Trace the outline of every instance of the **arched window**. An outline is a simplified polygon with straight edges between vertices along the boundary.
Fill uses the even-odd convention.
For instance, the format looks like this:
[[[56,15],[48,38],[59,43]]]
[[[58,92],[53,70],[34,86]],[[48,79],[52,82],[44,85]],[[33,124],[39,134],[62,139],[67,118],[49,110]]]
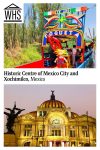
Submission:
[[[24,146],[30,146],[30,142],[26,142],[25,144],[24,142]]]

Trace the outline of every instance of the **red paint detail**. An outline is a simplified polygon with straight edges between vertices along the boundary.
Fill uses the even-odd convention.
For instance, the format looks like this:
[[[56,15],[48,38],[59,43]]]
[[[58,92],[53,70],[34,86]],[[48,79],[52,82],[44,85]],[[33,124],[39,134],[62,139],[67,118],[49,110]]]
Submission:
[[[44,68],[44,60],[42,58],[42,60],[30,63],[18,66],[15,68]]]
[[[51,36],[47,36],[47,42],[49,42],[51,46],[51,48],[55,51],[57,49],[62,49],[62,46],[60,40],[59,40],[55,37]]]
[[[85,6],[83,7],[81,7],[81,11],[87,11],[89,9]]]

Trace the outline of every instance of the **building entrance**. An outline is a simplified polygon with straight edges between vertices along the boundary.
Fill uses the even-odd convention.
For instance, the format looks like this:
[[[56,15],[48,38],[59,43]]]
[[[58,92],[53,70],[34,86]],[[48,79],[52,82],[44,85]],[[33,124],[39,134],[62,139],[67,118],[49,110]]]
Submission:
[[[24,146],[30,146],[30,142],[26,142],[25,144],[24,142]]]
[[[56,147],[61,147],[61,142],[60,141],[56,141],[56,143],[55,141]]]

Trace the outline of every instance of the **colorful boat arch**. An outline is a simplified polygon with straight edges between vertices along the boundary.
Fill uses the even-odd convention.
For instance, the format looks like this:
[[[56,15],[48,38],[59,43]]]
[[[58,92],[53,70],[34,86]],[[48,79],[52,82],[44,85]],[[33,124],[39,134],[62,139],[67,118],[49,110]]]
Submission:
[[[83,32],[79,30],[65,30],[63,29],[61,30],[49,31],[44,33],[43,38],[42,45],[43,47],[46,46],[47,42],[47,36],[58,36],[65,35],[67,37],[68,36],[72,36],[76,38],[76,47],[79,48],[83,48],[84,43],[84,39]]]
[[[88,9],[88,8],[84,6],[85,7],[75,8],[69,8],[65,10],[58,10],[54,11],[44,12],[44,24],[42,40],[41,53],[42,59],[38,61],[30,63],[30,64],[23,65],[17,68],[57,68],[83,68],[87,66],[91,65],[92,55],[92,49],[90,45],[88,49],[87,48],[84,38],[84,34],[85,22],[86,12]],[[75,47],[76,51],[76,54],[73,55],[73,51]],[[70,41],[72,40],[72,42],[70,45]],[[49,43],[50,47],[47,46]],[[59,66],[59,64],[58,62],[61,62]],[[57,59],[58,60],[60,61],[57,62]],[[63,61],[63,66],[62,64]]]

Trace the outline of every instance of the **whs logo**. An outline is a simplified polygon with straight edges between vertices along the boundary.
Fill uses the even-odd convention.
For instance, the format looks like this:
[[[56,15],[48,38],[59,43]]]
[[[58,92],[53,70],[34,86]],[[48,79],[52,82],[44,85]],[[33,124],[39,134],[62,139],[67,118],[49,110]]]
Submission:
[[[22,9],[16,5],[12,3],[12,4],[8,6],[5,8],[4,7],[5,17],[4,22],[8,22],[6,23],[11,22],[12,24],[12,22],[16,23],[14,22],[22,22],[21,11]]]

